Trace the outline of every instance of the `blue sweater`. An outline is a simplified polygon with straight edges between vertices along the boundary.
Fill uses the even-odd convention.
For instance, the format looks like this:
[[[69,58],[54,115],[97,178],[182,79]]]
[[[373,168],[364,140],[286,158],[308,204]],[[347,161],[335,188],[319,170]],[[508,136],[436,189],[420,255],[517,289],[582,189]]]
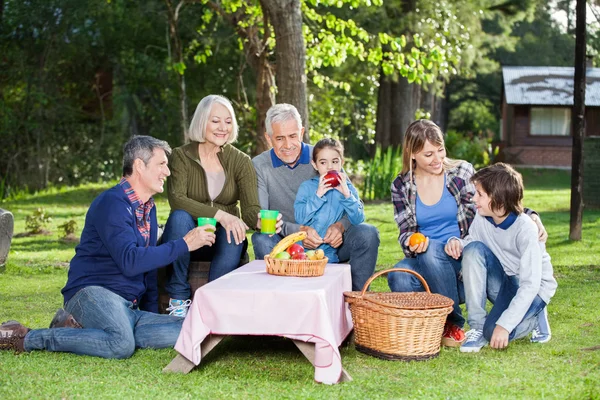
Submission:
[[[320,198],[316,194],[319,182],[319,175],[302,183],[299,187],[294,205],[295,217],[296,223],[314,228],[321,237],[324,237],[329,226],[341,220],[345,213],[348,217],[352,225],[356,225],[364,222],[364,208],[357,191],[349,181],[348,185],[350,192],[350,197],[346,199],[342,193],[335,189],[330,190]],[[334,263],[339,261],[336,249],[327,244],[323,244],[318,248],[323,249],[325,255],[329,258],[329,262]]]
[[[100,194],[92,203],[87,213],[80,243],[75,249],[76,253],[70,264],[67,283],[62,290],[65,303],[80,289],[90,286],[101,286],[117,294],[125,299],[136,303],[144,310],[158,312],[157,269],[171,263],[180,256],[188,252],[188,247],[184,240],[180,239],[156,246],[158,229],[156,214],[156,207],[152,208],[150,215],[151,224],[149,246],[146,248],[145,242],[136,225],[135,211],[121,185],[116,186]]]

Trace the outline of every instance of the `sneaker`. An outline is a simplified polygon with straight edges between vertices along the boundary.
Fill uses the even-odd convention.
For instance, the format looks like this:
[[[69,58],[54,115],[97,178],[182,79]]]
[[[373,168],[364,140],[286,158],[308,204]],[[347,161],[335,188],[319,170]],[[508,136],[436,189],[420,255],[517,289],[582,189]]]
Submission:
[[[82,328],[81,324],[78,323],[72,315],[61,308],[62,309],[58,309],[50,324],[49,328]]]
[[[31,330],[14,320],[9,321],[5,322],[0,325],[0,350],[12,350],[16,352],[24,352],[24,341],[26,334]]]
[[[482,330],[472,329],[465,333],[466,339],[460,348],[460,352],[479,352],[481,348],[488,344],[487,340],[484,338]]]
[[[186,317],[189,308],[192,302],[190,299],[184,300],[180,300],[171,298],[169,302],[169,307],[165,310],[169,312],[169,315],[173,315],[179,317]]]
[[[447,322],[445,326],[442,338],[442,345],[449,347],[460,347],[465,340],[465,334],[463,329],[454,324]]]
[[[545,307],[542,312],[539,313],[537,318],[538,322],[537,326],[533,329],[530,341],[533,343],[547,343],[551,338],[551,331],[548,318],[547,307]]]

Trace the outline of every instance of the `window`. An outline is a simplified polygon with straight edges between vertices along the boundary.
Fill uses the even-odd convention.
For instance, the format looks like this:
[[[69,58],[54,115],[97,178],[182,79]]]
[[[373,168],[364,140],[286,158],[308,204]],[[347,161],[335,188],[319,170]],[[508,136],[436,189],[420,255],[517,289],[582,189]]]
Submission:
[[[532,107],[530,115],[531,117],[531,135],[542,135],[565,136],[570,136],[571,116],[571,109],[567,107]]]

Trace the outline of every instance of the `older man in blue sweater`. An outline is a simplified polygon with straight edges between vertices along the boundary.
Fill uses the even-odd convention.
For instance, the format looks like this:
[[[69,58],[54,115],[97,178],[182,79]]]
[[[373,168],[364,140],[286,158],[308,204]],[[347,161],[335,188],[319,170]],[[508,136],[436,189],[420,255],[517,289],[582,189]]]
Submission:
[[[172,150],[166,142],[147,136],[134,136],[124,146],[123,177],[117,185],[99,195],[92,203],[88,211],[80,243],[71,262],[66,286],[62,290],[65,308],[84,329],[69,327],[31,330],[13,320],[0,325],[0,349],[28,351],[41,349],[110,358],[129,358],[136,348],[164,348],[174,346],[181,328],[183,318],[158,314],[157,269],[172,262],[183,254],[214,243],[215,234],[200,227],[193,229],[184,238],[157,245],[157,226],[156,209],[152,196],[163,191],[164,180],[170,175],[167,158]]]

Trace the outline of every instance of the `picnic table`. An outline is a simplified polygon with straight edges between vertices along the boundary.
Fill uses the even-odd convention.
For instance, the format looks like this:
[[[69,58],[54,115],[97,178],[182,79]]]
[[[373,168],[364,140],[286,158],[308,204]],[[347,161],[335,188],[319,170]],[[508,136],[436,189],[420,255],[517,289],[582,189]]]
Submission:
[[[338,348],[352,330],[352,321],[349,309],[344,300],[343,292],[351,290],[351,274],[349,264],[328,264],[322,277],[298,277],[276,276],[267,274],[264,261],[257,260],[199,288],[185,320],[175,348],[180,353],[163,371],[188,373],[227,335],[269,335],[290,338],[315,367],[314,379],[318,382],[332,384],[352,379],[342,367],[340,352]]]

